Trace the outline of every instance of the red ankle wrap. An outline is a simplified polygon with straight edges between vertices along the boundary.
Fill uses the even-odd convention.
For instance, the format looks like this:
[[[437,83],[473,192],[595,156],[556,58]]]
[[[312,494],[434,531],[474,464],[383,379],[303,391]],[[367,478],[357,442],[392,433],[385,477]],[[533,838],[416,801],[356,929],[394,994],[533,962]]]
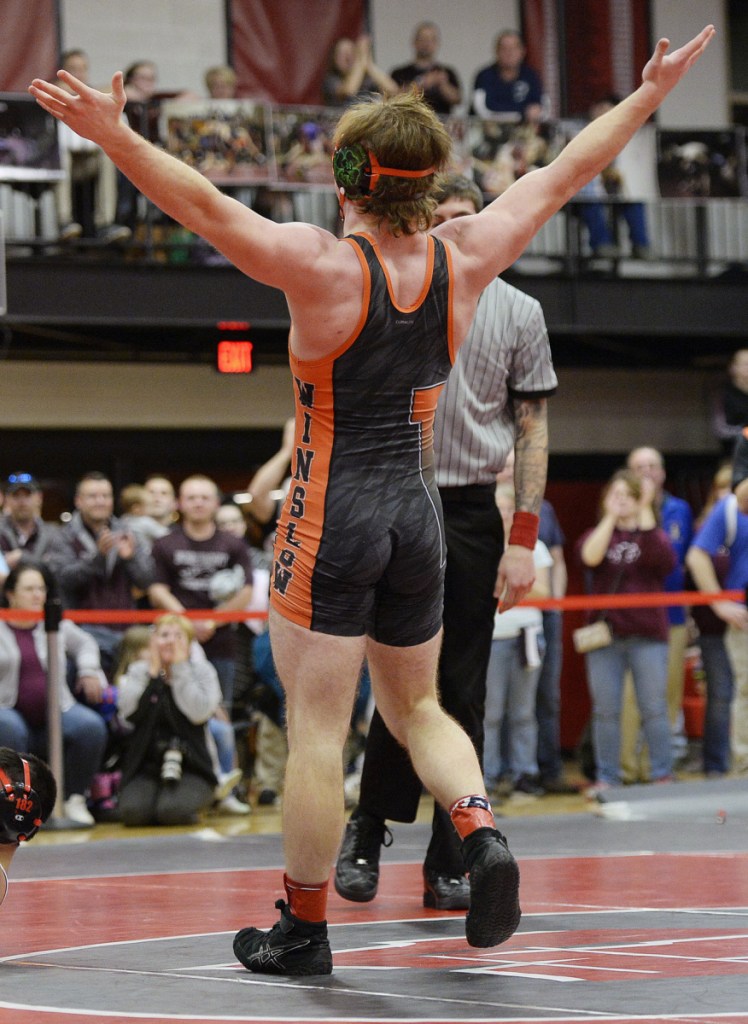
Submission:
[[[285,874],[283,880],[290,910],[293,915],[302,920],[312,922],[321,922],[325,920],[326,916],[328,881],[326,880],[322,883],[303,883],[295,881]]]
[[[508,541],[508,545],[519,545],[533,550],[537,541],[539,525],[539,517],[532,513],[519,510],[514,513]]]
[[[461,839],[463,839],[478,828],[487,827],[492,829],[496,827],[490,803],[486,796],[478,794],[460,798],[450,807],[449,812],[453,824]]]

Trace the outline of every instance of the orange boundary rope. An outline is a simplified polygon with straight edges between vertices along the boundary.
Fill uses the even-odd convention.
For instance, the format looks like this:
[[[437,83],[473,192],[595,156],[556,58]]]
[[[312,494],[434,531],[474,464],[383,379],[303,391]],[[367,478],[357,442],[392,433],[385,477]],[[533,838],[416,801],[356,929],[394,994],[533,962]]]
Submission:
[[[618,608],[690,606],[711,604],[720,600],[746,604],[746,592],[739,590],[728,590],[710,593],[692,591],[665,593],[574,595],[564,597],[523,601],[521,605],[536,607],[543,610],[555,610],[574,611]],[[169,612],[162,610],[122,610],[108,609],[92,610],[68,609],[63,612],[63,617],[79,624],[122,624],[151,623]],[[257,611],[219,611],[211,609],[187,610],[178,613],[190,619],[202,620],[209,619],[218,622],[240,622],[252,619],[262,620],[267,619],[267,612]],[[0,621],[11,619],[41,620],[45,616],[40,612],[0,609]]]

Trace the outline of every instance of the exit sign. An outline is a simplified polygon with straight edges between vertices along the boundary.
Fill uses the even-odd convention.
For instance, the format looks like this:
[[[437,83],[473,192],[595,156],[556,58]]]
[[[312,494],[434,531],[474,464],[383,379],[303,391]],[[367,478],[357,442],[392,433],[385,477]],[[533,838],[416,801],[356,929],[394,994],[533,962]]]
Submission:
[[[217,369],[220,373],[233,374],[247,374],[252,372],[253,366],[253,344],[247,340],[232,340],[220,340],[217,346],[216,363]]]
[[[218,339],[216,349],[216,368],[220,373],[231,374],[250,374],[253,369],[253,345],[249,338],[250,323],[245,321],[229,320],[223,320],[216,323]]]

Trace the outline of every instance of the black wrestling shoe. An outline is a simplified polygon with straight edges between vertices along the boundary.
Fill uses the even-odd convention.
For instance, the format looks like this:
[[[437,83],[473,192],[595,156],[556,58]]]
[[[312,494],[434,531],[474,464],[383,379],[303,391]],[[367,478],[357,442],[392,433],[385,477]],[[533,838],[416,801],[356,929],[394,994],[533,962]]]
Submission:
[[[355,902],[369,902],[376,896],[379,878],[379,865],[381,846],[390,846],[392,842],[392,834],[386,826],[365,813],[351,818],[346,826],[340,853],[336,865],[334,880],[335,889],[340,896],[347,900]]]
[[[424,883],[423,907],[441,910],[467,910],[470,906],[470,888],[468,880],[464,875],[451,875],[424,869],[423,873]]]
[[[240,930],[234,938],[233,949],[238,960],[250,971],[275,975],[304,976],[328,975],[332,973],[332,956],[327,934],[327,921],[316,923],[304,921],[294,916],[285,902],[279,899],[274,906],[281,911],[280,921],[267,932],[251,927]]]
[[[476,947],[491,947],[506,941],[516,930],[520,922],[521,912],[519,901],[519,868],[507,845],[505,837],[495,829],[482,827],[469,834],[463,842],[463,853],[469,876],[471,902],[466,921],[466,937],[469,944]]]

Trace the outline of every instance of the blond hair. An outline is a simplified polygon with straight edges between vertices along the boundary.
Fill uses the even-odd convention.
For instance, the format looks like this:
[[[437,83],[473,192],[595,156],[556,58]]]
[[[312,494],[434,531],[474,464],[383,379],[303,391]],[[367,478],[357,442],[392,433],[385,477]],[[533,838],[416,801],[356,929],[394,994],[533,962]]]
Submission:
[[[195,630],[191,621],[185,616],[175,613],[167,613],[156,619],[154,623],[154,628],[157,629],[163,625],[173,625],[180,629],[191,644],[195,637]]]
[[[360,144],[375,155],[381,166],[406,170],[422,170],[433,166],[434,174],[416,179],[382,175],[372,196],[356,201],[364,213],[375,218],[380,226],[385,221],[394,235],[409,234],[429,230],[437,204],[434,193],[437,185],[437,174],[448,162],[452,149],[451,139],[445,127],[417,90],[413,90],[381,100],[356,103],[345,111],[338,122],[334,138],[335,148]]]

